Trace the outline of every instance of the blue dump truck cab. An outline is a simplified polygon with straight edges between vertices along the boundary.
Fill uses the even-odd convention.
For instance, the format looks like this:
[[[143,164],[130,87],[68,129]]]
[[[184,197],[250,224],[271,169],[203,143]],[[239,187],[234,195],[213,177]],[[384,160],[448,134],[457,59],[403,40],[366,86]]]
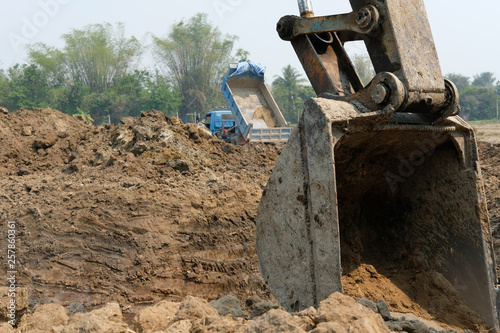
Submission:
[[[215,108],[210,110],[202,121],[205,126],[212,132],[212,134],[220,138],[225,139],[229,136],[235,133],[235,122],[234,117],[230,109],[224,108]]]

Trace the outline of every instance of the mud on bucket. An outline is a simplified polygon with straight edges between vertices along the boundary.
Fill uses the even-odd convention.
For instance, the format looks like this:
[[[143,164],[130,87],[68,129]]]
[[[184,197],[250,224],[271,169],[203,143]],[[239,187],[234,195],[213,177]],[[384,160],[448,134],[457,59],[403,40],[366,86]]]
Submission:
[[[404,312],[402,302],[391,299],[392,295],[403,295],[421,314],[454,326],[468,328],[477,325],[497,327],[494,285],[496,281],[489,222],[473,130],[459,117],[449,117],[437,126],[412,124],[380,119],[378,114],[361,114],[349,103],[318,98],[307,102],[305,114],[279,158],[260,203],[257,220],[257,249],[261,273],[272,291],[286,309],[294,311],[317,305],[336,290],[357,297],[375,297],[382,294],[394,311]],[[370,267],[372,277],[386,282],[382,285],[366,284],[356,277],[362,267]]]

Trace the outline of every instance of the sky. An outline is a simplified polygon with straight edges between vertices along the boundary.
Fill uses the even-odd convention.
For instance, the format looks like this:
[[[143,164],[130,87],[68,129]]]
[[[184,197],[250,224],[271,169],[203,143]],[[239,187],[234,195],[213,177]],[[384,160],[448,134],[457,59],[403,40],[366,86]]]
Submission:
[[[218,27],[222,33],[239,36],[235,48],[242,48],[250,52],[250,59],[267,66],[266,78],[268,82],[281,73],[281,69],[289,64],[303,72],[290,43],[281,40],[275,30],[276,24],[280,17],[290,14],[298,15],[298,8],[296,0],[161,0],[143,0],[139,1],[121,0],[31,0],[14,1],[0,0],[2,4],[2,20],[0,20],[0,68],[7,68],[16,63],[26,62],[25,45],[40,42],[59,48],[63,46],[61,35],[90,24],[107,22],[111,23],[124,22],[127,36],[134,36],[147,44],[151,41],[151,34],[159,37],[167,35],[170,27],[181,20],[186,20],[200,12],[207,13],[212,24]],[[500,26],[494,15],[500,11],[500,0],[424,0],[440,61],[443,73],[459,73],[471,77],[482,72],[491,71],[500,81]],[[315,14],[319,16],[351,12],[349,0],[312,0]],[[355,43],[347,49],[351,53],[365,53],[363,44]]]

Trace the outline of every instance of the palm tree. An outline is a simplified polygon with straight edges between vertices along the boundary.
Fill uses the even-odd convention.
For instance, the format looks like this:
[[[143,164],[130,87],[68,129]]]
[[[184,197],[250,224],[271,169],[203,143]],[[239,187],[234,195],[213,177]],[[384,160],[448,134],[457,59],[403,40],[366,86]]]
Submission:
[[[298,117],[300,113],[300,109],[303,107],[304,87],[301,83],[307,82],[297,70],[290,65],[286,65],[282,70],[282,76],[275,76],[275,80],[273,82],[273,91],[276,100],[282,112],[287,120],[294,122]]]

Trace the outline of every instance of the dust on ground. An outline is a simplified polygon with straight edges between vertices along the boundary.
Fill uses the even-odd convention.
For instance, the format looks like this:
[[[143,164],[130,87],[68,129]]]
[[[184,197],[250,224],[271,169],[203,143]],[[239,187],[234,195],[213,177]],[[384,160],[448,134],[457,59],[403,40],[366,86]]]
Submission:
[[[65,305],[78,301],[90,309],[111,302],[119,302],[129,317],[145,306],[163,300],[181,301],[188,294],[212,300],[232,292],[248,304],[261,300],[275,300],[259,274],[255,245],[255,219],[259,200],[282,146],[274,144],[231,145],[209,136],[197,129],[153,111],[146,113],[140,118],[123,118],[121,126],[96,127],[54,110],[38,109],[0,115],[0,219],[4,221],[15,220],[18,228],[19,285],[28,288],[30,305],[53,302]],[[386,272],[378,272],[368,264],[363,264],[343,278],[346,294],[356,297],[364,296],[375,301],[385,298],[391,310],[414,313],[425,318],[434,319],[425,308],[425,301],[417,302],[391,286],[394,282]],[[480,150],[496,249],[500,249],[500,146],[482,141]],[[5,233],[6,226],[2,223],[0,232]],[[426,276],[415,276],[425,281]]]

